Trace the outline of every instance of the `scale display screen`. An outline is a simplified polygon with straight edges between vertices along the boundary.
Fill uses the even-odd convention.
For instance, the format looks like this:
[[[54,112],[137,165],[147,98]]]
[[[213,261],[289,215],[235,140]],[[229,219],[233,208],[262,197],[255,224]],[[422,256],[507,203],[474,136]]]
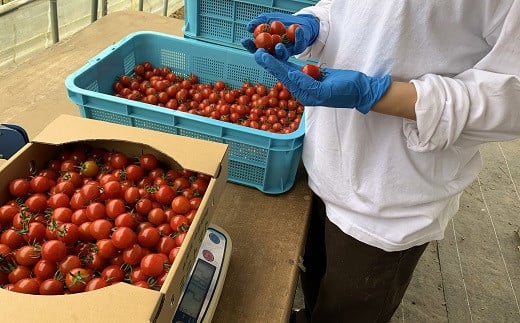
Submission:
[[[189,282],[187,286],[177,312],[174,317],[173,322],[196,322],[210,286],[216,269],[216,267],[209,263],[201,259],[198,259]]]

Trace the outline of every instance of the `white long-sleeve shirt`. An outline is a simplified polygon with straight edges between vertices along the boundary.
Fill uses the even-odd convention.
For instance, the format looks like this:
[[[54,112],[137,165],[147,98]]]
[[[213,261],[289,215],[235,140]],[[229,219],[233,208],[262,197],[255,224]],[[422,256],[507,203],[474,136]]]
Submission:
[[[306,131],[302,158],[309,176],[309,186],[325,201],[328,218],[343,231],[361,241],[388,251],[400,250],[443,238],[447,223],[458,210],[460,195],[476,178],[482,166],[478,145],[486,142],[511,140],[520,137],[520,0],[435,0],[419,1],[397,0],[328,0],[304,9],[298,13],[311,13],[320,19],[320,33],[316,41],[300,58],[314,58],[327,67],[358,70],[372,76],[392,75],[393,80],[413,82],[419,95],[415,107],[417,121],[371,112],[364,115],[355,110],[320,107],[306,107]]]

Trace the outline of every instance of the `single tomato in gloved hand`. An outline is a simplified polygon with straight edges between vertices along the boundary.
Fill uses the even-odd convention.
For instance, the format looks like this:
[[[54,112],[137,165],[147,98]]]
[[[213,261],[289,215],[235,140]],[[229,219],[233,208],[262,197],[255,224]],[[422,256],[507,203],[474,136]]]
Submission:
[[[312,64],[307,64],[302,67],[301,71],[306,74],[310,76],[316,80],[320,80],[322,76],[322,72],[319,66]]]

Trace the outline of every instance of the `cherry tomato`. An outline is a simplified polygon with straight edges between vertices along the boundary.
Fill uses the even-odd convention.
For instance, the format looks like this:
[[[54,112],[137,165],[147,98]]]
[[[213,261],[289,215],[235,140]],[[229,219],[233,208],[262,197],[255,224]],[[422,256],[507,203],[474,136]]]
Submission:
[[[287,27],[285,37],[286,35],[286,38],[289,42],[294,43],[295,41],[295,32],[298,27],[300,27],[300,25],[298,24],[292,24]]]
[[[144,247],[150,248],[155,246],[159,241],[161,236],[159,230],[155,227],[151,226],[143,229],[138,233],[137,238],[140,245]]]
[[[32,266],[37,263],[40,259],[40,254],[34,245],[26,245],[21,247],[15,251],[15,259],[17,264],[25,266]]]
[[[178,214],[184,214],[188,212],[191,208],[190,202],[189,201],[186,197],[182,195],[178,195],[173,199],[171,203],[171,207],[174,212]]]
[[[140,267],[144,274],[148,276],[152,276],[156,277],[163,273],[165,269],[165,264],[168,264],[169,260],[167,256],[161,253],[151,253],[146,255],[142,258],[140,263]]]
[[[125,272],[120,266],[116,265],[110,265],[103,269],[103,270],[100,277],[110,284],[111,284],[123,281],[125,277]]]
[[[92,237],[98,240],[109,238],[110,235],[113,227],[113,223],[108,220],[104,218],[100,218],[95,220],[90,224],[90,226],[89,230]]]
[[[274,48],[274,45],[271,34],[267,32],[260,32],[254,39],[255,46],[258,48],[262,48],[269,52],[273,52]]]
[[[70,293],[77,293],[82,292],[86,289],[86,284],[93,278],[92,271],[88,269],[81,267],[71,269],[66,275],[65,278],[65,283],[66,287]]]
[[[36,295],[39,294],[39,289],[40,285],[39,281],[35,278],[23,278],[16,282],[13,287],[11,291],[28,294],[32,294]]]
[[[66,257],[67,253],[67,248],[65,243],[59,240],[49,240],[44,242],[41,246],[41,258],[48,261],[53,262],[60,262]]]
[[[275,20],[270,23],[270,27],[268,31],[272,34],[275,34],[282,35],[286,33],[286,28],[284,24],[282,22]]]
[[[64,286],[63,282],[53,278],[50,278],[45,280],[40,284],[39,289],[39,294],[42,295],[60,295],[64,294]]]
[[[85,285],[85,287],[84,291],[86,292],[90,291],[95,290],[109,286],[109,284],[104,278],[100,277],[96,277],[92,279]]]
[[[12,196],[17,197],[21,197],[27,195],[31,189],[30,184],[28,180],[24,178],[18,178],[11,180],[9,184],[9,192]]]
[[[174,216],[173,216],[170,222],[171,229],[175,232],[180,232],[187,231],[190,225],[189,221],[185,216],[181,215],[176,215]]]
[[[322,72],[319,66],[318,66],[314,64],[305,64],[301,69],[302,72],[310,76],[316,80],[320,80],[322,76]]]
[[[137,235],[131,228],[125,227],[119,227],[112,232],[111,239],[115,247],[119,248],[120,249],[125,249],[133,245],[137,240]]]
[[[47,279],[52,278],[57,270],[57,266],[55,262],[49,261],[50,260],[41,259],[32,267],[32,271],[35,277],[39,279],[42,281]]]

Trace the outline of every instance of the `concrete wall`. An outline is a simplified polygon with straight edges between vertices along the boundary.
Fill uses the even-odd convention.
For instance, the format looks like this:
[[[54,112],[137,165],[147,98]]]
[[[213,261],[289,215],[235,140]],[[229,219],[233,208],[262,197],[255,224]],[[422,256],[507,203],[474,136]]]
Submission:
[[[53,44],[53,39],[51,21],[51,8],[49,0],[17,0],[0,7],[0,69],[23,62],[29,55]],[[59,39],[63,39],[85,27],[91,23],[91,0],[56,0],[58,13]],[[139,0],[108,0],[107,13],[123,10],[139,10]],[[143,11],[163,15],[164,0],[143,0]],[[172,13],[183,6],[184,0],[169,0],[167,15]],[[102,1],[98,1],[98,18],[102,17]]]

